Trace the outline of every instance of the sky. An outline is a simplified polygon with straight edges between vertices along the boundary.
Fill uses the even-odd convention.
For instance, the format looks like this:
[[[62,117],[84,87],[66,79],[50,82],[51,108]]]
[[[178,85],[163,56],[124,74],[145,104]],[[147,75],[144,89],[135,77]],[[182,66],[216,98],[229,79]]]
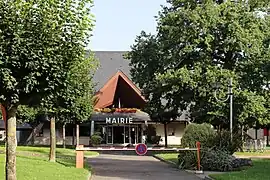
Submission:
[[[142,30],[146,31],[148,33],[156,33],[156,21],[154,16],[158,15],[158,11],[161,10],[160,5],[165,5],[167,0],[94,0],[94,7],[92,8],[92,12],[95,16],[95,26],[89,47],[92,51],[123,51],[130,50],[130,46],[134,44],[136,36],[139,35]]]

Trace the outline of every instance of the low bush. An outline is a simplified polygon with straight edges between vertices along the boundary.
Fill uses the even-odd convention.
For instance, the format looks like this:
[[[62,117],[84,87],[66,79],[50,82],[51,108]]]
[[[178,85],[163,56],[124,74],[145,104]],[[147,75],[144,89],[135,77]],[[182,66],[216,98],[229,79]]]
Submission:
[[[245,158],[237,158],[235,156],[232,162],[232,166],[234,170],[241,170],[241,167],[250,166],[254,165],[253,164],[251,159]]]
[[[226,151],[230,154],[232,154],[238,150],[242,148],[242,142],[241,133],[234,133],[233,136],[233,140],[231,143],[230,136],[230,132],[227,130],[222,130],[217,132],[212,128],[210,124],[202,123],[204,124],[189,124],[186,128],[184,132],[184,134],[181,141],[182,141],[182,146],[185,147],[195,147],[198,140],[201,144],[201,148],[209,148]]]
[[[222,130],[216,133],[216,137],[214,139],[213,147],[217,149],[221,149],[230,153],[231,154],[232,154],[241,149],[242,149],[243,144],[242,140],[241,133],[233,133],[233,141],[231,141],[230,132],[231,131],[226,130]]]
[[[91,136],[90,140],[90,144],[93,145],[97,145],[101,144],[102,140],[103,140],[101,136],[97,135],[96,136],[95,134]]]
[[[201,144],[201,165],[203,170],[216,171],[230,171],[238,169],[242,166],[246,166],[252,164],[250,160],[244,160],[235,158],[232,154],[242,147],[242,141],[241,134],[237,133],[233,134],[233,140],[231,143],[230,136],[230,132],[225,130],[217,132],[208,124],[189,124],[186,128],[184,134],[182,138],[182,143],[183,147],[195,147],[198,140]],[[196,152],[184,151],[179,153],[178,159],[179,167],[183,169],[196,169],[197,163],[197,156]]]
[[[184,147],[196,147],[196,142],[198,141],[200,142],[202,147],[212,147],[213,145],[214,140],[216,136],[216,132],[215,131],[211,126],[212,125],[204,123],[202,124],[197,124],[191,123],[193,124],[189,124],[185,129],[184,134],[181,140],[181,145]]]
[[[154,144],[159,145],[160,142],[162,142],[161,136],[151,136],[151,142]]]
[[[249,159],[244,159],[236,158],[232,155],[225,151],[221,150],[206,148],[208,149],[204,149],[201,153],[201,169],[205,171],[222,171],[220,172],[238,170],[242,167],[245,166],[251,166],[252,164],[251,160]],[[182,169],[190,169],[194,170],[197,169],[197,155],[195,151],[185,151],[180,153],[178,156],[178,160],[179,168]]]
[[[195,170],[197,165],[197,155],[195,151],[181,151],[178,156],[178,164],[180,169],[190,169]]]
[[[227,152],[222,150],[214,149],[216,150],[209,149],[205,149],[202,154],[201,165],[203,169],[203,170],[214,171],[232,171],[233,169],[232,163],[234,158],[234,157]]]

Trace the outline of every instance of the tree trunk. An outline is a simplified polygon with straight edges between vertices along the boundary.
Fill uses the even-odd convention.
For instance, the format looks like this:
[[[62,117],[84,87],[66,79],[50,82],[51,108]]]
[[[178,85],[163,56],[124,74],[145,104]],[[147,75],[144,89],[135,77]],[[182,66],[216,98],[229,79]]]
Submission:
[[[17,144],[16,139],[16,118],[17,106],[12,106],[7,112],[7,116],[6,131],[7,129],[6,138],[6,180],[16,180],[16,148]]]
[[[255,139],[259,138],[258,137],[258,133],[257,128],[256,126],[255,133]]]
[[[66,123],[64,123],[63,126],[63,148],[66,148],[66,140],[65,129]]]
[[[55,117],[52,117],[50,120],[50,152],[49,161],[51,162],[55,162],[56,156],[56,139],[55,135],[56,137],[55,128]]]
[[[241,148],[241,152],[243,152],[245,147],[244,146],[244,127],[245,126],[241,125],[241,141],[242,145]]]
[[[79,136],[80,138],[79,133],[79,124],[76,124],[76,146],[80,145],[79,144]]]
[[[167,142],[167,123],[164,123],[164,130],[165,144],[166,149],[168,145]]]
[[[75,146],[75,135],[76,134],[75,130],[76,132],[75,127],[73,127],[72,130],[73,131],[72,134],[72,145]],[[76,126],[75,122],[74,125]]]
[[[267,140],[266,145],[269,146],[269,128],[267,126],[267,133],[266,142]]]

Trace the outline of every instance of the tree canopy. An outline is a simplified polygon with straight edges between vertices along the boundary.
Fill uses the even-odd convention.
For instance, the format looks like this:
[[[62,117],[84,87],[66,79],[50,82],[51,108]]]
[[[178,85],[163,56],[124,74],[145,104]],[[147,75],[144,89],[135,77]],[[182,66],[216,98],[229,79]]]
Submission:
[[[188,107],[191,113],[191,119],[197,122],[209,122],[215,125],[220,125],[226,128],[229,123],[229,107],[228,102],[218,102],[213,95],[216,88],[216,84],[219,84],[218,98],[223,99],[226,97],[228,91],[229,79],[233,77],[233,84],[234,102],[233,107],[234,123],[253,125],[257,122],[261,124],[268,124],[270,119],[265,117],[269,109],[266,94],[269,94],[269,77],[270,51],[269,30],[270,17],[265,13],[269,6],[267,1],[245,1],[229,2],[207,0],[203,1],[181,0],[170,0],[168,6],[164,6],[157,17],[158,24],[156,36],[147,35],[144,31],[136,40],[130,53],[133,80],[146,92],[152,89],[151,93],[157,94],[159,92],[157,99],[162,98],[166,102],[171,102],[167,106],[183,109]]]
[[[92,0],[80,0],[82,1],[71,0],[66,1],[58,0],[50,1],[36,0],[23,1],[19,0],[4,0],[0,2],[0,15],[2,18],[0,24],[0,99],[0,103],[5,106],[7,113],[7,152],[6,179],[11,180],[16,180],[16,114],[18,105],[27,105],[31,106],[40,104],[41,100],[46,103],[46,107],[50,107],[50,110],[54,110],[52,104],[56,104],[65,103],[59,99],[63,94],[63,90],[67,90],[69,83],[69,72],[77,65],[85,60],[85,48],[87,47],[93,26],[93,18],[89,8],[92,4]]]
[[[80,62],[78,62],[73,66],[68,74],[68,81],[67,88],[61,93],[60,100],[65,103],[61,103],[58,107],[56,113],[57,118],[62,121],[67,122],[78,122],[78,123],[83,121],[88,120],[92,113],[94,101],[93,103],[94,85],[92,82],[92,79],[97,66],[97,62],[92,53],[89,53],[85,59]]]

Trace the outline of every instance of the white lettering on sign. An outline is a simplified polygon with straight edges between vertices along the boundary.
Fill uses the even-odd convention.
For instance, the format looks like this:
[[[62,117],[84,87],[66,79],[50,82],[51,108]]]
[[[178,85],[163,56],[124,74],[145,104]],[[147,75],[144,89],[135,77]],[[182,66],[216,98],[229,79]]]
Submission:
[[[131,118],[106,118],[106,123],[113,124],[129,124],[133,123],[133,119]]]

